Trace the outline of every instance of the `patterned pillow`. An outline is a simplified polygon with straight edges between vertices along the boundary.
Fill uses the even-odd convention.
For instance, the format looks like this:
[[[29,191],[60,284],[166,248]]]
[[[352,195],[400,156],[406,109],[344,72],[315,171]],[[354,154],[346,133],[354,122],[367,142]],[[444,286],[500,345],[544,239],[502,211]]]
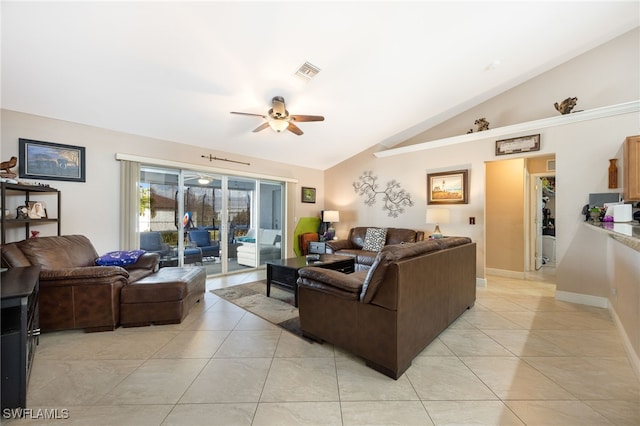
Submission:
[[[129,251],[113,251],[105,254],[96,259],[96,264],[100,266],[124,266],[129,265],[134,263],[138,260],[141,255],[145,253],[145,250],[131,250]]]
[[[368,251],[372,251],[379,252],[385,246],[386,238],[387,228],[367,228],[364,241],[363,250]]]

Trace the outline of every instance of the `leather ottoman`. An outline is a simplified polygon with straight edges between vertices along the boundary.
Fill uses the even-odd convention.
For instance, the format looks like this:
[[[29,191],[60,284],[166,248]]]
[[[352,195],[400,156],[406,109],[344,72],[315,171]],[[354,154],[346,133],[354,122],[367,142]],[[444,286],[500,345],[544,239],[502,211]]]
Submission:
[[[120,296],[120,323],[123,327],[146,326],[153,323],[157,325],[180,323],[187,315],[194,304],[200,301],[204,294],[206,285],[206,271],[204,267],[166,267],[149,276],[123,287]]]

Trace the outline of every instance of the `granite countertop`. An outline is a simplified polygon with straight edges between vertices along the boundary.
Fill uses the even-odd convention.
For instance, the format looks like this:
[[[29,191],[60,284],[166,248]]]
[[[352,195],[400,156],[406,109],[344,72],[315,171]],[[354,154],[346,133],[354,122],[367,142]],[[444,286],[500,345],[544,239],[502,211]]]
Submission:
[[[620,222],[594,222],[588,221],[584,223],[589,226],[603,231],[609,234],[613,238],[637,251],[640,251],[640,223],[636,221],[619,223]]]

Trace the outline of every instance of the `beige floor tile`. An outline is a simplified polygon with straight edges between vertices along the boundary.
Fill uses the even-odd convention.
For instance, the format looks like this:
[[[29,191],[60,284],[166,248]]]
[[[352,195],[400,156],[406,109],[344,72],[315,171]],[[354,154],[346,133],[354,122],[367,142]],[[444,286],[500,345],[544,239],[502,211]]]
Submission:
[[[263,358],[266,357],[273,357],[282,331],[278,330],[235,330],[231,332],[214,356],[216,358],[247,357]]]
[[[515,302],[504,297],[499,297],[489,296],[476,301],[476,305],[481,305],[493,312],[511,312],[528,311],[529,309]]]
[[[490,389],[477,378],[475,374],[456,357],[420,357],[413,360],[412,366],[407,370],[405,374],[413,386],[421,400],[494,400],[498,398]]]
[[[509,320],[503,316],[495,312],[489,311],[483,311],[471,310],[464,315],[464,320],[468,322],[475,327],[479,329],[523,329],[520,325]],[[522,309],[515,312],[526,312]]]
[[[335,426],[342,425],[341,419],[340,406],[339,402],[280,402],[276,403],[259,403],[252,426],[301,426],[305,425],[314,426]]]
[[[480,379],[487,386],[502,400],[568,400],[575,399],[572,395],[525,362],[515,357],[462,357],[462,362],[476,374]]]
[[[421,352],[416,356],[450,356],[455,355],[442,341],[438,336]]]
[[[244,358],[218,359],[212,358],[180,399],[179,404],[198,403],[227,403],[258,402],[271,364],[272,358]]]
[[[479,330],[446,330],[438,336],[442,342],[457,356],[472,356],[476,355],[491,356],[513,356],[513,354],[494,340]]]
[[[177,402],[189,386],[202,370],[208,360],[202,359],[153,359],[144,362],[141,366],[99,400],[100,404],[108,405],[129,404],[173,404]]]
[[[517,356],[568,356],[572,354],[551,341],[544,338],[545,335],[541,333],[531,332],[527,330],[483,330],[487,335],[504,347]]]
[[[264,330],[277,331],[281,330],[281,328],[262,318],[249,312],[247,312],[241,319],[236,326],[234,330]]]
[[[44,406],[63,407],[71,405],[93,405],[105,395],[139,367],[145,361],[139,360],[54,360],[42,359],[36,354],[28,387],[27,402],[27,407],[39,407]]]
[[[392,379],[366,366],[364,361],[345,357],[336,359],[336,364],[338,375],[338,383],[341,401],[387,401],[402,400],[407,401],[414,400],[418,400],[418,395],[409,381],[406,375],[403,375],[397,380]]]
[[[112,332],[86,333],[75,330],[67,334],[63,332],[58,332],[51,335],[47,333],[43,334],[38,349],[38,357],[45,359],[148,359],[171,340],[178,335],[179,331],[173,331],[153,330],[154,332],[139,333],[128,329],[118,329]]]
[[[516,415],[527,425],[562,426],[603,426],[612,424],[604,417],[582,402],[578,401],[506,401],[506,405],[513,410]]]
[[[567,354],[575,356],[612,357],[626,357],[626,352],[619,335],[606,330],[539,330],[534,332],[535,335],[540,336],[545,340],[552,343],[558,347],[563,349]]]
[[[329,358],[334,358],[334,346],[328,343],[322,343],[322,344],[303,339],[289,332],[283,332],[280,337],[276,351],[275,356],[281,358],[294,358],[298,357],[305,358],[312,358],[316,357]]]
[[[525,357],[525,361],[578,398],[588,400],[640,400],[640,383],[626,358],[615,358],[549,357],[533,358]]]
[[[244,311],[227,302],[222,303],[223,307],[214,306],[205,312],[198,316],[193,318],[193,320],[184,324],[184,329],[189,330],[223,330],[232,331],[246,313]]]
[[[335,360],[330,358],[274,358],[259,402],[291,402],[298,401],[302,402],[317,401],[339,401]]]
[[[369,401],[355,402],[342,402],[342,412],[343,424],[346,426],[354,426],[397,425],[401,426],[422,425],[433,425],[423,405],[418,401]]]
[[[217,331],[203,330],[197,331],[185,330],[173,339],[162,348],[154,354],[153,358],[203,358],[208,359],[212,357],[231,332],[229,331]]]
[[[640,425],[640,398],[636,400],[608,400],[582,401],[586,404],[602,415],[615,425],[624,426],[635,426]]]
[[[237,426],[248,426],[252,424],[252,420],[256,411],[257,403],[238,403],[234,404],[179,404],[173,407],[173,409],[162,423],[162,426],[228,426],[232,425]]]
[[[435,425],[475,425],[516,426],[525,424],[501,401],[424,401],[424,405]]]

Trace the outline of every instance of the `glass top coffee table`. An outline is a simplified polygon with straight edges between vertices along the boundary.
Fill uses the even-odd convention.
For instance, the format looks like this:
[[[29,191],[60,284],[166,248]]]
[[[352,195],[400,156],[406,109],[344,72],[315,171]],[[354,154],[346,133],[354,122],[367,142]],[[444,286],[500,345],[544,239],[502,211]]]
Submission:
[[[350,273],[354,272],[354,258],[347,256],[328,254],[320,254],[318,260],[307,260],[306,256],[268,261],[266,263],[267,278],[266,289],[266,294],[269,298],[272,284],[293,291],[294,295],[294,306],[298,307],[298,291],[297,280],[299,276],[298,271],[302,268],[312,266],[336,270],[346,273]]]

